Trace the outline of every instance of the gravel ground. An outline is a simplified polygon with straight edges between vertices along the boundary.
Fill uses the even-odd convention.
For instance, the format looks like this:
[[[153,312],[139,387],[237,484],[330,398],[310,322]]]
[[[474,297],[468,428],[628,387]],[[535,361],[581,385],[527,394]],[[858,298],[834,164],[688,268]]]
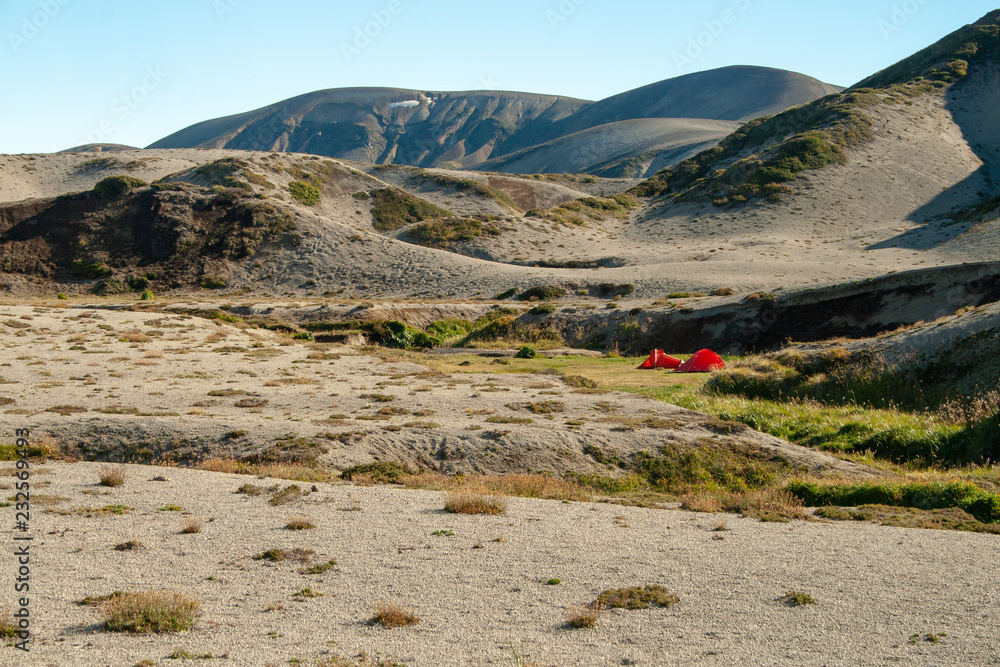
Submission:
[[[132,665],[145,658],[163,666],[174,649],[227,657],[226,665],[311,664],[328,657],[380,652],[408,665],[511,665],[513,647],[538,663],[552,665],[884,665],[1000,664],[996,591],[1000,588],[996,536],[885,527],[862,523],[764,523],[734,516],[512,498],[505,517],[446,514],[440,492],[317,484],[317,490],[288,505],[272,506],[266,497],[234,493],[244,483],[287,486],[288,482],[185,469],[128,465],[125,485],[111,489],[97,485],[99,463],[47,463],[33,470],[31,596],[34,642],[28,656],[8,647],[0,649],[3,665]],[[85,596],[150,589],[179,590],[201,598],[203,614],[191,632],[132,636],[102,631],[97,610],[75,604]],[[666,608],[606,611],[592,630],[573,630],[563,622],[566,606],[588,604],[604,589],[660,583],[679,595],[680,603]],[[299,574],[299,563],[255,561],[252,556],[272,547],[314,549],[313,562],[337,561],[336,569],[317,575]],[[369,624],[372,607],[381,600],[412,607],[421,620],[416,626],[391,630]],[[779,601],[789,588],[811,594],[817,603],[793,608]],[[316,528],[297,532],[282,528],[290,514],[310,515]],[[125,514],[82,516],[75,508],[129,505]],[[0,565],[1,580],[13,582],[16,565],[8,547]],[[181,534],[187,512],[204,520],[201,533]],[[6,544],[12,544],[13,507],[3,508]],[[143,542],[145,549],[119,552],[113,547],[130,539]],[[325,595],[299,600],[292,595],[307,586]],[[0,603],[13,603],[12,585],[7,585]],[[942,636],[936,644],[923,639],[927,633]],[[176,504],[181,511],[159,511]]]

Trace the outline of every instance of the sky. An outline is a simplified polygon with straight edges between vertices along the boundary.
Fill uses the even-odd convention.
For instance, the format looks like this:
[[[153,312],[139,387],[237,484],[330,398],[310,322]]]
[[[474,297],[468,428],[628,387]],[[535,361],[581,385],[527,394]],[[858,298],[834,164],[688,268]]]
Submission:
[[[700,2],[615,0],[105,0],[1,0],[0,11],[0,78],[4,85],[0,116],[0,153],[52,152],[95,141],[143,146],[201,120],[243,112],[318,89],[358,86],[384,86],[434,91],[471,90],[514,90],[595,100],[675,76],[730,65],[758,65],[792,70],[845,87],[907,56],[996,8],[996,4],[974,0],[709,0]]]

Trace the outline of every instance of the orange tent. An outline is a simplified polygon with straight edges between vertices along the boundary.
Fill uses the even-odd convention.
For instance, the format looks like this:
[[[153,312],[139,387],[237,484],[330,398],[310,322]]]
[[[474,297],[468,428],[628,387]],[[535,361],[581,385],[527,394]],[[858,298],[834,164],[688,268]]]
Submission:
[[[724,368],[726,365],[719,355],[712,351],[707,349],[701,349],[677,367],[675,372],[706,372],[719,369]]]
[[[666,354],[661,350],[655,349],[649,356],[645,362],[637,368],[644,369],[667,368],[672,369],[676,368],[681,364],[681,360]]]

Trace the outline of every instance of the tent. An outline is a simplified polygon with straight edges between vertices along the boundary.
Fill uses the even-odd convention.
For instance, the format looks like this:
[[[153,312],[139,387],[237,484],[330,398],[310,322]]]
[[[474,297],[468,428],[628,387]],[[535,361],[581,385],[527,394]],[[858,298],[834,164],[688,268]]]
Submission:
[[[649,356],[645,362],[637,368],[642,369],[668,368],[672,369],[676,368],[681,364],[681,360],[666,354],[661,350],[655,349]]]
[[[707,349],[701,349],[677,367],[675,372],[706,372],[719,369],[724,368],[726,365],[719,355],[712,351]]]

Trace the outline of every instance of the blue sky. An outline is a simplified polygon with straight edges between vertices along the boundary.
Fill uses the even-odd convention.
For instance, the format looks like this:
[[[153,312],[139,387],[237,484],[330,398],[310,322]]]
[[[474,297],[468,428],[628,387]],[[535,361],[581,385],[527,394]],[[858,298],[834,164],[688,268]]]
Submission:
[[[735,64],[750,64],[794,70],[838,85],[848,85],[910,54],[997,7],[977,0],[843,0],[819,2],[780,0],[719,0],[702,2],[615,0],[285,0],[4,0],[0,5],[0,72],[5,90],[0,111],[0,153],[56,151],[93,140],[143,146],[197,121],[245,111],[317,89],[356,86],[388,86],[429,90],[514,90],[597,99],[681,74]]]

